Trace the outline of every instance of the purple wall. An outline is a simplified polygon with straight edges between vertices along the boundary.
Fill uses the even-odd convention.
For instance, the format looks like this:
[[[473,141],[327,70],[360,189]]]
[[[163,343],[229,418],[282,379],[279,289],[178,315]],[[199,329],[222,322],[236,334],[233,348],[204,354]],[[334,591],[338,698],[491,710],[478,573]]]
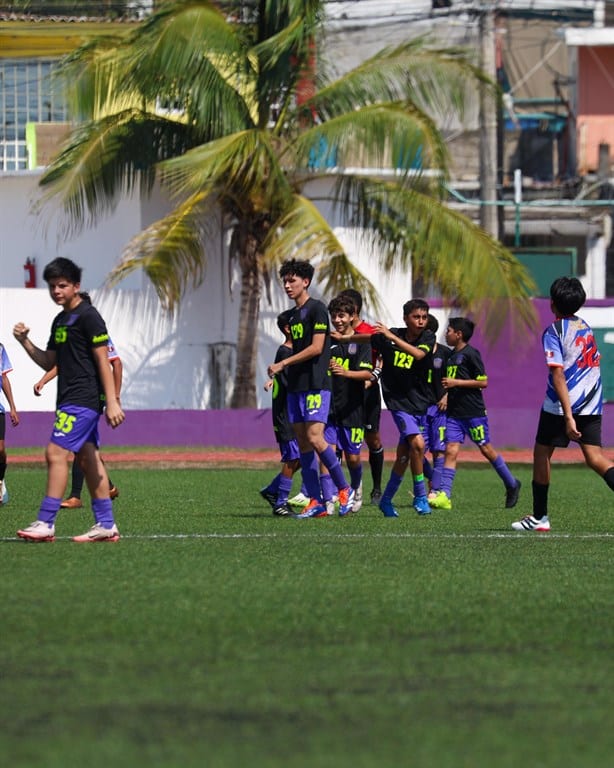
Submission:
[[[535,302],[539,315],[539,327],[533,332],[515,336],[507,329],[493,346],[489,346],[477,328],[472,342],[482,353],[490,384],[484,393],[488,410],[492,443],[497,448],[532,448],[538,415],[545,391],[546,369],[541,348],[541,332],[552,319],[548,300],[538,298]],[[275,448],[270,412],[267,408],[254,410],[202,410],[128,411],[126,421],[118,430],[111,430],[101,421],[101,445],[126,446],[185,446],[234,447],[244,449]],[[14,430],[7,424],[6,443],[19,447],[40,446],[46,443],[52,426],[51,413],[25,412],[20,414],[22,424]],[[603,446],[614,447],[614,402],[605,405],[603,424]],[[397,432],[388,413],[382,413],[382,438],[387,447],[397,445]],[[612,306],[610,301],[587,301],[590,306]]]

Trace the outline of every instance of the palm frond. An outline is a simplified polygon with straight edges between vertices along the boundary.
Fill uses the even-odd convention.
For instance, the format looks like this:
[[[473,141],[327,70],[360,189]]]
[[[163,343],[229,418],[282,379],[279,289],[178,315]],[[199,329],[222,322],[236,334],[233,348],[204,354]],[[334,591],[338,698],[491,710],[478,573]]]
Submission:
[[[107,279],[108,286],[115,285],[134,271],[142,269],[152,284],[163,307],[171,313],[176,309],[188,288],[196,288],[203,280],[206,263],[204,244],[207,239],[202,228],[203,210],[207,197],[199,193],[184,201],[167,216],[151,225],[137,235],[127,246],[118,265],[112,270]]]
[[[128,110],[79,127],[73,131],[66,145],[44,173],[38,184],[46,190],[41,200],[40,205],[53,201],[60,202],[71,224],[70,231],[77,231],[85,224],[92,224],[102,215],[112,211],[123,193],[131,194],[137,187],[147,194],[155,181],[155,166],[160,159],[185,150],[189,143],[188,129],[181,124],[167,119],[133,110]]]

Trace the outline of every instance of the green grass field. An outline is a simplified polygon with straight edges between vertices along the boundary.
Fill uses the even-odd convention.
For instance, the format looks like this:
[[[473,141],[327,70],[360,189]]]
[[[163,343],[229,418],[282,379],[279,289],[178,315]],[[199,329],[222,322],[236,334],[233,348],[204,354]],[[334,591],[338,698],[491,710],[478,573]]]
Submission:
[[[276,471],[185,469],[159,471],[118,468],[111,463],[113,479],[122,492],[114,507],[123,538],[118,544],[76,545],[69,538],[91,526],[89,509],[61,512],[54,544],[28,544],[15,538],[15,530],[33,521],[44,486],[44,471],[8,465],[9,505],[0,509],[1,627],[0,755],[9,768],[227,767],[280,768],[494,767],[610,767],[613,760],[614,609],[612,583],[614,500],[605,483],[583,467],[555,467],[551,497],[551,534],[514,534],[509,522],[530,511],[530,467],[515,468],[525,486],[517,510],[505,511],[501,483],[488,465],[460,467],[455,486],[454,510],[420,518],[412,512],[406,482],[398,497],[401,518],[390,521],[369,505],[349,519],[299,520],[274,518],[256,492]]]

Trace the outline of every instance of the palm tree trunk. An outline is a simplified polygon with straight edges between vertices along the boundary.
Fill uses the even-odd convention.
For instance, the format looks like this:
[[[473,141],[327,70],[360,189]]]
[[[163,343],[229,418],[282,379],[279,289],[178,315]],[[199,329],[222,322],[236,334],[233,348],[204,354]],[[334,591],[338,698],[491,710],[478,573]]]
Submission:
[[[256,366],[258,343],[261,285],[261,278],[258,257],[258,242],[252,234],[240,238],[241,245],[239,257],[241,272],[240,310],[237,347],[236,367],[234,389],[231,401],[231,408],[257,408],[256,381]]]

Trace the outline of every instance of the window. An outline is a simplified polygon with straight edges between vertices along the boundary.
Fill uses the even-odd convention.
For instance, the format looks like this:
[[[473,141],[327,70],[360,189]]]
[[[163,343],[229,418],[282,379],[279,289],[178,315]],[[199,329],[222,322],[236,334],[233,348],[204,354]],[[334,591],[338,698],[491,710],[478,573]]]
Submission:
[[[0,59],[0,172],[27,169],[26,137],[26,126],[27,122],[46,123],[67,121],[67,110],[65,102],[50,76],[56,62],[52,60]]]

